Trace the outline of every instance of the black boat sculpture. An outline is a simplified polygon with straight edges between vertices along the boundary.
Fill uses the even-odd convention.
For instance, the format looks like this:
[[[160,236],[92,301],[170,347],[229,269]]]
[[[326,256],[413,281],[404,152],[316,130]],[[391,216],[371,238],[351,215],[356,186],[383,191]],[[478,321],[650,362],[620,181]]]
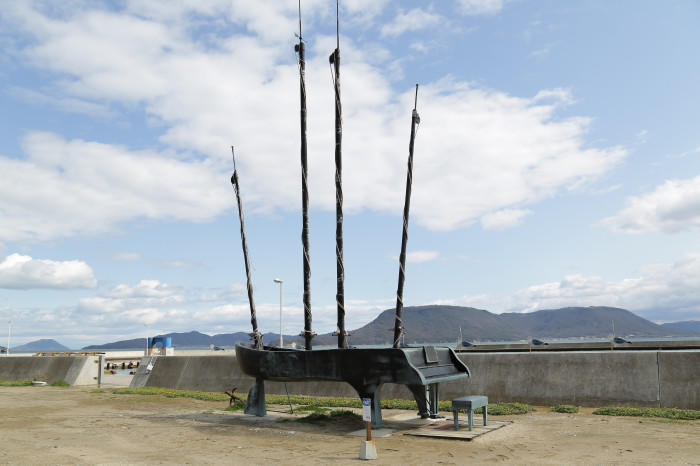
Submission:
[[[470,377],[470,371],[450,347],[422,346],[406,346],[402,344],[403,328],[401,316],[403,306],[402,297],[404,284],[407,234],[412,178],[414,143],[419,117],[416,109],[418,85],[412,115],[402,239],[393,344],[392,348],[353,348],[348,346],[344,322],[344,279],[342,225],[342,162],[341,158],[342,116],[339,73],[340,67],[339,39],[336,48],[329,58],[333,71],[335,95],[336,229],[337,281],[337,325],[338,347],[329,349],[312,349],[310,290],[310,268],[308,234],[308,197],[307,174],[305,63],[300,14],[299,42],[296,46],[300,76],[301,120],[302,207],[303,215],[302,235],[304,274],[304,330],[300,335],[304,337],[305,349],[298,349],[264,346],[257,325],[238,178],[234,160],[234,172],[231,179],[237,199],[253,332],[251,333],[252,343],[240,343],[236,345],[236,356],[242,371],[257,380],[250,390],[244,412],[261,416],[266,415],[264,381],[307,381],[311,380],[347,382],[355,389],[360,397],[372,399],[372,427],[382,426],[379,390],[383,383],[405,384],[417,400],[420,417],[438,417],[438,383]]]

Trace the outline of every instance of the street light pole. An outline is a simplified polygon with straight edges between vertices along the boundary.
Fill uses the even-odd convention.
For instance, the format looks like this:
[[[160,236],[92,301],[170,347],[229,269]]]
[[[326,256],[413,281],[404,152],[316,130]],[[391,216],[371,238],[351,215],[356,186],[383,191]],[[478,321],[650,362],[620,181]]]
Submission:
[[[10,320],[8,320],[8,336],[6,353],[6,357],[9,356],[10,352],[10,348],[11,332],[11,327],[12,321]]]
[[[282,323],[282,295],[283,281],[278,278],[274,278],[276,279],[272,280],[280,285],[280,347],[283,347]]]

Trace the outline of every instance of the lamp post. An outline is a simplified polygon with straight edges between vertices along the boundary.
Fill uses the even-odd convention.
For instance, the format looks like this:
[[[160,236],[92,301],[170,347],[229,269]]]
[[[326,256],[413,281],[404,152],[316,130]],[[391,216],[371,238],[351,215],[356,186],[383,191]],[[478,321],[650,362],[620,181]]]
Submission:
[[[144,325],[146,328],[146,341],[145,352],[145,356],[149,356],[149,325],[145,323]]]
[[[276,278],[272,281],[279,284],[280,286],[280,347],[283,347],[282,323],[282,296],[283,280],[279,279],[280,278]]]
[[[8,320],[8,335],[6,353],[6,357],[8,357],[10,353],[10,347],[11,333],[11,329],[12,321],[10,320]]]

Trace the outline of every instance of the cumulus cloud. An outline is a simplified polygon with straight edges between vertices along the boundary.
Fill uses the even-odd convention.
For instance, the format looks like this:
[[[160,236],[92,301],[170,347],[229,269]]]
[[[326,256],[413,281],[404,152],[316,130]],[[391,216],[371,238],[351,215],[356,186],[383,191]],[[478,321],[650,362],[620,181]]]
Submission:
[[[484,215],[480,220],[484,229],[489,230],[502,230],[516,225],[520,223],[523,217],[531,213],[531,211],[526,209],[504,209],[499,211],[494,212]]]
[[[614,231],[625,233],[645,233],[652,232],[675,233],[700,228],[700,175],[694,178],[683,180],[668,180],[653,191],[639,196],[634,196],[627,199],[625,208],[613,216],[604,219],[601,223]]]
[[[112,259],[116,261],[137,261],[142,259],[142,257],[139,253],[133,252],[121,252],[112,256]]]
[[[504,4],[504,0],[457,0],[458,5],[461,12],[466,15],[477,15],[494,14],[500,12]]]
[[[180,2],[171,11],[154,3],[128,2],[125,10],[66,10],[58,18],[22,3],[3,11],[6,27],[21,28],[28,39],[17,53],[53,77],[60,96],[117,108],[124,105],[141,109],[164,130],[160,138],[166,149],[148,151],[30,131],[23,140],[24,158],[0,157],[0,208],[7,216],[0,229],[0,240],[43,239],[104,231],[136,218],[208,221],[232,206],[229,144],[236,145],[247,210],[262,212],[299,209],[298,144],[298,78],[289,38],[283,39],[277,32],[294,30],[295,8],[272,2],[258,11],[259,2]],[[612,169],[627,153],[622,147],[591,147],[585,136],[591,120],[583,117],[558,118],[557,110],[573,101],[569,91],[548,88],[531,97],[521,97],[448,78],[421,86],[418,109],[422,119],[416,145],[412,217],[420,224],[433,230],[450,230],[525,210],[524,206],[552,196],[562,189],[572,189]],[[399,214],[401,207],[413,89],[393,90],[390,77],[371,53],[343,37],[344,154],[345,206],[349,213],[370,210]],[[309,101],[309,179],[313,209],[334,209],[331,121],[334,113],[327,57],[335,45],[335,37],[316,36],[308,45],[307,86]],[[198,20],[220,16],[242,27],[211,30],[216,40],[205,40],[195,33]],[[500,3],[464,2],[471,11],[491,11]],[[307,6],[312,19],[329,13],[324,2]]]
[[[210,161],[192,161],[180,160],[172,154],[164,154],[151,151],[130,151],[124,147],[80,140],[68,141],[56,134],[44,132],[30,132],[22,139],[26,159],[0,157],[0,170],[4,179],[0,186],[0,209],[4,212],[6,220],[0,226],[0,237],[6,240],[45,239],[82,233],[96,233],[112,229],[118,222],[140,217],[156,219],[177,219],[195,221],[210,220],[232,205],[232,190],[226,185],[229,174],[217,172]]]
[[[483,295],[467,296],[451,302],[487,309],[498,312],[527,312],[571,306],[612,306],[628,309],[648,319],[670,321],[696,319],[700,318],[700,297],[697,292],[700,282],[700,254],[691,254],[674,263],[652,264],[642,267],[635,276],[616,281],[607,280],[602,277],[577,274],[568,275],[559,281],[534,285],[524,288],[509,296]]]
[[[110,298],[164,298],[176,295],[179,288],[162,283],[157,280],[141,280],[138,284],[131,286],[124,284],[119,284],[104,294]]]
[[[59,289],[92,288],[97,287],[97,282],[89,265],[82,261],[75,260],[65,261],[55,261],[43,259],[33,259],[32,257],[15,253],[4,258],[0,264],[0,288],[19,289],[37,289],[44,288]]]
[[[438,25],[443,19],[441,15],[418,8],[414,8],[406,12],[400,11],[393,20],[393,21],[382,26],[381,31],[381,36],[384,37],[388,36],[393,37],[398,36],[406,32],[419,30]]]
[[[439,255],[439,251],[425,250],[419,250],[417,251],[412,251],[407,253],[406,258],[407,262],[418,263],[427,262],[435,260]]]
[[[189,314],[182,309],[186,302],[185,296],[179,293],[181,288],[163,283],[157,280],[142,280],[135,285],[120,284],[106,291],[98,296],[80,299],[71,318],[81,320],[86,327],[97,325],[106,325],[122,327],[132,326],[135,322],[147,325],[166,322],[176,325],[186,319]]]

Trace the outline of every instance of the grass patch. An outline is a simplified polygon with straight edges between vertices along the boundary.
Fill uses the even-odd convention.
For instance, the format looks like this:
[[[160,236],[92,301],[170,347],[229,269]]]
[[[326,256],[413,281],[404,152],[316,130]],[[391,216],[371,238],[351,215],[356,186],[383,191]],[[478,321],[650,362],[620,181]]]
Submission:
[[[21,386],[30,386],[32,385],[32,381],[30,380],[10,381],[0,380],[0,386],[6,387]]]
[[[612,407],[602,407],[593,411],[593,414],[599,415],[622,416],[653,417],[680,420],[696,420],[700,419],[700,410],[683,409],[673,408],[654,408]]]
[[[50,384],[51,386],[58,387],[66,387],[70,386],[67,382],[60,380],[62,381],[56,381]]]
[[[189,398],[207,401],[228,401],[229,397],[223,393],[187,390],[179,390],[155,387],[141,387],[139,388],[119,388],[111,389],[112,394],[125,395],[159,395],[168,398],[179,398],[177,397]]]
[[[361,399],[354,397],[316,397],[300,395],[284,395],[266,394],[266,401],[267,405],[287,405],[291,404],[297,406],[294,410],[309,411],[323,413],[323,409],[319,411],[313,408],[362,408]],[[223,393],[186,390],[181,390],[153,387],[142,387],[140,388],[120,388],[110,389],[111,393],[121,395],[159,395],[170,398],[182,397],[210,401],[228,401],[229,397]],[[513,415],[524,414],[535,410],[531,405],[514,402],[512,403],[492,403],[488,405],[488,411],[490,415]],[[417,410],[417,404],[414,400],[395,399],[381,400],[381,408],[388,409]],[[226,410],[237,411],[243,409],[248,394],[243,393],[238,395],[244,401],[235,403]],[[451,411],[451,401],[440,401],[439,411]],[[479,408],[475,413],[481,413],[483,409]]]
[[[232,404],[225,408],[225,410],[230,411],[240,411],[244,409],[245,407],[245,402],[243,401],[234,401]]]
[[[579,411],[579,407],[571,405],[561,404],[557,405],[555,405],[551,407],[551,411],[559,413],[578,413]]]

